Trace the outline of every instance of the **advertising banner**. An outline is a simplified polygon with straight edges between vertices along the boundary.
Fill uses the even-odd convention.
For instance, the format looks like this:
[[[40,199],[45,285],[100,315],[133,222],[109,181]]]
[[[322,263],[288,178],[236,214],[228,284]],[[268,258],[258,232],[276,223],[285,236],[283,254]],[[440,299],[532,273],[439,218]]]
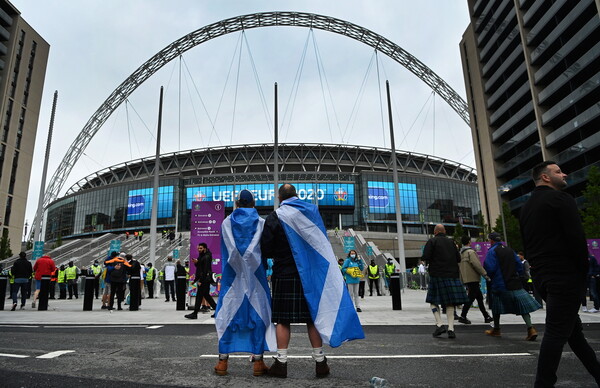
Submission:
[[[32,259],[30,260],[34,261],[43,256],[44,246],[44,241],[35,241],[34,244]]]
[[[127,221],[149,219],[151,218],[151,212],[153,197],[153,188],[146,188],[144,189],[130,190],[128,194]],[[158,201],[157,218],[167,218],[173,216],[173,196],[174,186],[164,186],[158,188]]]
[[[108,256],[110,256],[110,255],[113,251],[119,253],[121,252],[121,240],[111,240],[110,243],[109,251],[108,252]]]
[[[235,199],[241,190],[246,189],[253,193],[257,207],[272,207],[274,203],[275,193],[273,184],[246,184],[242,183],[237,185],[221,185],[213,186],[191,187],[186,189],[187,204],[187,208],[190,209],[193,201],[223,201],[226,207],[233,207]],[[316,204],[320,206],[354,206],[354,184],[348,183],[292,183],[296,188],[299,199],[308,202]]]
[[[351,250],[355,249],[355,242],[354,237],[350,236],[345,236],[343,239],[343,240],[344,251],[347,253]]]
[[[478,256],[481,263],[482,265],[484,261],[488,251],[491,246],[491,242],[472,242],[470,246],[474,249]]]
[[[396,212],[395,205],[395,192],[393,182],[389,182],[367,181],[368,190],[369,212],[374,213],[381,213],[392,214]],[[400,205],[402,214],[419,214],[417,194],[417,188],[416,184],[406,183],[399,183]]]
[[[224,219],[224,201],[193,201],[190,223],[190,258],[197,259],[198,255],[197,245],[202,242],[207,244],[208,248],[212,254],[212,270],[219,278],[222,272],[221,253],[221,226]],[[195,274],[196,269],[194,263],[190,259],[190,274]],[[218,287],[214,291],[211,285],[211,294],[218,294]]]

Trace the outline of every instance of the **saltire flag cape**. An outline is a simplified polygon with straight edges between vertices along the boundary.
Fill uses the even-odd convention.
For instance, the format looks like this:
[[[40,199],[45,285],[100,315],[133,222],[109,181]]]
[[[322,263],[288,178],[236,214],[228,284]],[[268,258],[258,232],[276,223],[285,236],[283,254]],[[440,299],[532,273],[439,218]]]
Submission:
[[[220,294],[215,315],[215,321],[219,342],[219,353],[248,352],[254,354],[261,354],[265,351],[276,351],[275,327],[271,321],[271,302],[270,291],[266,277],[266,270],[262,263],[260,239],[265,221],[259,217],[255,208],[238,208],[222,222],[222,235],[221,246],[223,265]]]
[[[339,267],[317,207],[295,197],[283,201],[276,212],[285,232],[293,254],[301,280],[304,291],[304,295],[314,323],[322,338],[323,342],[333,347],[338,347],[344,342],[351,340],[364,338],[364,333],[359,319],[340,272]]]

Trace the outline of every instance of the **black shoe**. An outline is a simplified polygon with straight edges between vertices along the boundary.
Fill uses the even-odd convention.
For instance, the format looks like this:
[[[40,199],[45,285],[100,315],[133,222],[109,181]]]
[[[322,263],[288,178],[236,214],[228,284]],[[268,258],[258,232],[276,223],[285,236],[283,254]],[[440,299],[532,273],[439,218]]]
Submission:
[[[103,305],[102,307],[101,305],[101,309],[107,309],[107,306]]]
[[[439,337],[439,336],[447,331],[445,326],[443,324],[442,326],[436,327],[436,328],[433,334],[433,337]]]
[[[11,309],[11,311],[15,311],[17,306],[17,303],[14,303]]]
[[[357,308],[356,311],[358,312],[362,312],[361,308]]]
[[[469,320],[465,317],[460,316],[457,320],[459,322],[465,324],[471,324],[471,321]]]
[[[274,362],[269,369],[268,374],[272,376],[282,378],[286,378],[287,376],[287,362],[285,363],[280,362],[277,358],[273,358],[276,360]]]
[[[493,322],[493,318],[488,316],[489,317],[485,317],[484,319],[485,323],[489,323]]]
[[[171,300],[167,299],[166,298],[165,302],[169,302]]]
[[[110,311],[114,310],[114,308],[109,306],[110,307],[105,308]]]
[[[448,338],[451,339],[455,339],[456,337],[455,332],[453,330],[449,330],[447,331],[448,335]]]
[[[197,319],[198,317],[197,313],[195,312],[191,313],[183,316],[186,318],[191,319]]]
[[[325,377],[330,374],[330,369],[327,363],[327,361],[326,356],[322,362],[316,362],[316,377],[319,378]]]
[[[209,317],[214,318],[215,318],[215,314],[213,314]]]

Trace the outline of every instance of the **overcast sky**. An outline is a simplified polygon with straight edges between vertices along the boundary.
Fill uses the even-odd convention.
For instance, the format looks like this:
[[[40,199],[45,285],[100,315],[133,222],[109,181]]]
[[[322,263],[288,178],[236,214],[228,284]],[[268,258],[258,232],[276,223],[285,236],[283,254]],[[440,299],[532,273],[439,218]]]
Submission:
[[[387,78],[391,83],[397,149],[433,155],[474,167],[470,129],[440,97],[431,97],[431,90],[417,77],[400,65],[369,47],[344,36],[307,28],[269,27],[228,34],[195,47],[163,67],[129,97],[129,102],[118,107],[93,139],[75,166],[61,192],[61,196],[76,182],[98,170],[129,160],[154,154],[159,88],[165,86],[162,153],[213,146],[272,142],[273,83],[279,84],[280,142],[343,143],[354,145],[390,147],[384,84]],[[218,1],[110,0],[52,0],[40,1],[12,0],[24,18],[51,46],[39,123],[26,218],[31,225],[36,209],[53,93],[59,91],[48,177],[52,176],[78,133],[106,98],[137,68],[170,43],[195,30],[223,19],[250,13],[270,11],[298,11],[321,14],[349,21],[384,36],[416,57],[440,76],[464,98],[465,93],[458,45],[469,21],[466,0],[273,1],[261,0]]]

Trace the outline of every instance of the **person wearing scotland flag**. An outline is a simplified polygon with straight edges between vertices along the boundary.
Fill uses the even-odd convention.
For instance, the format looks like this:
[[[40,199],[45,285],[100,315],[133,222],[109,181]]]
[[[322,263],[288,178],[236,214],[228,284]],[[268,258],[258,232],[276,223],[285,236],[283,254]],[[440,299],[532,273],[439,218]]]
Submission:
[[[325,377],[331,372],[322,348],[324,343],[332,347],[337,347],[349,340],[364,338],[363,330],[340,271],[317,206],[298,199],[295,187],[289,184],[285,184],[279,188],[280,207],[266,218],[261,241],[261,250],[263,255],[274,259],[272,285],[273,298],[272,303],[272,321],[276,323],[277,355],[269,370],[269,375],[283,378],[287,377],[287,352],[291,334],[290,323],[306,323],[309,339],[313,349],[312,356],[316,363],[316,377]]]
[[[260,242],[264,221],[254,207],[255,201],[251,192],[244,189],[239,194],[236,204],[236,209],[223,221],[221,242],[223,267],[220,294],[215,314],[215,323],[218,336],[219,360],[214,369],[215,373],[222,376],[227,374],[228,358],[229,353],[238,352],[247,352],[252,354],[254,377],[266,374],[268,369],[263,360],[263,352],[276,350],[275,328],[271,320],[271,297],[266,275],[266,259],[263,263],[260,246]]]

